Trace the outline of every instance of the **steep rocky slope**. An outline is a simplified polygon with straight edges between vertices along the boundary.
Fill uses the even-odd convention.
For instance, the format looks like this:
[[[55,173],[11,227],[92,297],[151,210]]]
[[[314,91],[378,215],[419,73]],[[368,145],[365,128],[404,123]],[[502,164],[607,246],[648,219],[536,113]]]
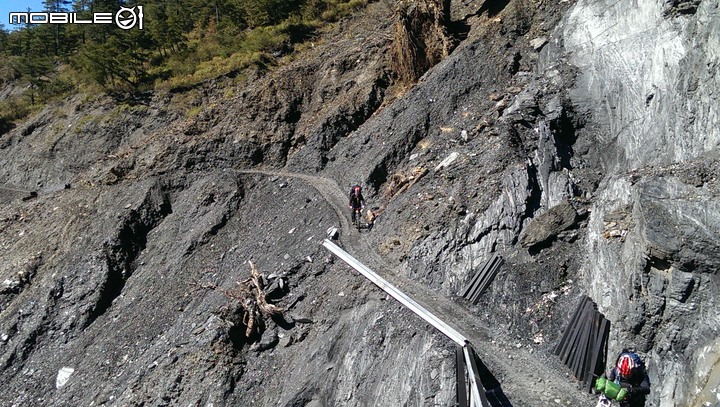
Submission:
[[[75,96],[47,109],[0,136],[0,378],[0,405],[278,405],[282,406],[453,405],[455,394],[454,350],[452,343],[319,247],[330,225],[341,228],[340,244],[466,333],[514,406],[593,405],[551,353],[581,295],[589,294],[612,323],[609,352],[632,346],[647,360],[653,388],[647,406],[716,405],[720,385],[717,299],[720,220],[717,173],[720,13],[718,1],[506,1],[453,1],[395,16],[396,4],[377,1],[317,39],[302,55],[272,70],[218,79],[182,92],[149,94],[144,102],[130,107],[102,97]],[[397,64],[398,25],[431,30],[422,39],[443,45],[442,60],[409,85],[406,64]],[[250,323],[238,291],[250,275],[250,260],[263,272],[270,297],[287,312]],[[360,233],[349,228],[344,198],[348,184],[364,184],[369,204],[381,212],[375,229]],[[471,275],[495,251],[507,260],[477,307],[457,296]],[[66,383],[55,382],[61,368],[73,369]],[[429,20],[407,24],[412,16]]]

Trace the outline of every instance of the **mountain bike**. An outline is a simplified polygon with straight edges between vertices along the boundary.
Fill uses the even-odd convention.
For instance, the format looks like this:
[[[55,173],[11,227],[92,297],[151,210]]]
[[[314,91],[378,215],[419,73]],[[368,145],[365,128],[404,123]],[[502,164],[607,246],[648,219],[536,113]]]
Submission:
[[[358,207],[360,208],[353,208],[353,210],[355,214],[355,220],[353,224],[357,229],[359,232],[363,227],[363,222],[362,207]]]
[[[612,400],[608,398],[604,395],[601,395],[596,406],[597,407],[611,407],[612,405]]]

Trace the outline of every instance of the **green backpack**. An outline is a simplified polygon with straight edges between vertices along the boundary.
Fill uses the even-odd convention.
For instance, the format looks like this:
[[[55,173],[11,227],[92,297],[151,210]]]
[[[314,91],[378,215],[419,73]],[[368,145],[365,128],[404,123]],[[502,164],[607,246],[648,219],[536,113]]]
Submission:
[[[628,393],[627,389],[623,388],[618,384],[603,377],[599,377],[595,383],[595,389],[599,392],[603,393],[607,397],[614,400],[618,401],[622,401],[626,398]]]

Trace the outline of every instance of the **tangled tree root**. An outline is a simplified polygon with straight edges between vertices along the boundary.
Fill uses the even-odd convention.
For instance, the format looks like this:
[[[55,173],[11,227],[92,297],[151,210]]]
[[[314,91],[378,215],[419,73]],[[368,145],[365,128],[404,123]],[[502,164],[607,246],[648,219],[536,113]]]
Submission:
[[[283,308],[268,302],[267,295],[264,290],[264,284],[262,275],[258,272],[254,264],[249,262],[251,270],[251,277],[241,282],[237,282],[237,288],[230,290],[224,289],[219,287],[213,283],[193,284],[203,289],[217,290],[230,299],[234,300],[235,305],[233,314],[240,316],[240,320],[234,323],[241,322],[244,329],[244,334],[247,339],[262,334],[265,326],[265,320],[271,318],[282,315],[285,310]]]
[[[250,337],[253,333],[255,329],[256,323],[261,317],[270,318],[277,315],[281,315],[284,311],[282,308],[268,302],[264,290],[264,284],[261,276],[252,262],[250,262],[251,272],[251,277],[243,282],[239,284],[238,295],[235,299],[239,301],[244,310],[243,323],[246,327],[245,337]],[[265,325],[261,319],[259,326]]]
[[[392,61],[392,68],[402,82],[409,84],[415,83],[425,72],[449,55],[456,44],[452,37],[448,33],[447,25],[450,19],[450,0],[423,0],[421,1],[401,1],[395,13],[395,37],[391,47]]]

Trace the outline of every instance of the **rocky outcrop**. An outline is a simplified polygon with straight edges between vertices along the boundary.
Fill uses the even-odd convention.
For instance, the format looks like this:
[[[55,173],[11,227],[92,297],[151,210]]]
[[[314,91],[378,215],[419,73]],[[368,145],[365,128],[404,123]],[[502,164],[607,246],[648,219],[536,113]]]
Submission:
[[[718,304],[712,287],[716,286],[718,277],[716,259],[719,253],[717,219],[719,207],[715,204],[717,187],[713,183],[698,187],[686,184],[679,178],[668,173],[666,177],[645,179],[637,175],[631,179],[616,178],[610,180],[615,186],[605,189],[596,203],[590,220],[588,246],[589,260],[585,268],[592,295],[600,301],[600,308],[614,322],[611,348],[633,347],[646,354],[652,368],[651,375],[659,391],[652,395],[668,405],[672,399],[688,400],[689,405],[701,405],[708,400],[707,395],[699,396],[707,387],[716,373],[707,367],[699,368],[696,361],[715,358],[713,349],[715,342]],[[630,204],[632,222],[626,227],[614,222],[623,232],[616,235],[603,234],[602,213]]]
[[[718,393],[718,299],[719,213],[717,104],[718,2],[610,1],[544,2],[513,0],[493,2],[431,2],[402,2],[402,13],[394,16],[395,4],[372,1],[363,14],[346,19],[307,47],[302,56],[266,72],[247,72],[247,78],[221,78],[182,92],[151,94],[145,105],[119,106],[109,99],[72,97],[0,135],[0,185],[19,190],[0,197],[0,398],[2,404],[87,405],[246,405],[250,399],[261,405],[450,405],[455,391],[453,349],[446,340],[322,251],[318,243],[334,227],[337,241],[374,266],[443,300],[440,311],[472,328],[476,348],[515,406],[590,405],[591,399],[565,379],[567,372],[551,353],[580,297],[588,293],[611,323],[610,352],[634,346],[647,361],[652,384],[649,404],[702,406]],[[247,336],[246,309],[231,293],[248,279],[248,260],[257,265],[270,300],[286,312],[263,320],[263,329]],[[373,231],[351,231],[346,224],[345,185],[362,182],[369,206],[381,208]],[[494,251],[506,260],[476,307],[455,296]],[[449,14],[459,15],[471,30],[454,49]],[[394,73],[405,72],[412,85],[396,83]]]
[[[424,0],[422,1],[401,1],[395,13],[394,39],[391,49],[391,67],[401,81],[409,84],[418,80],[425,72],[448,56],[455,46],[454,39],[448,34],[448,28],[450,21],[450,0]]]
[[[520,236],[519,242],[522,246],[531,247],[538,245],[545,242],[549,239],[555,237],[560,233],[576,224],[578,218],[578,214],[569,202],[564,202],[551,208],[546,212],[531,221],[523,231]]]
[[[591,211],[586,248],[588,259],[584,267],[584,279],[601,309],[612,320],[611,353],[629,345],[641,351],[648,360],[653,388],[649,402],[659,406],[686,405],[706,405],[718,390],[715,370],[709,366],[717,361],[715,329],[719,308],[712,287],[717,285],[718,225],[716,177],[707,176],[707,169],[717,167],[719,138],[717,103],[709,103],[720,90],[720,83],[712,68],[718,64],[717,52],[707,52],[717,48],[720,19],[716,2],[664,2],[642,1],[632,6],[625,3],[579,1],[568,15],[562,36],[573,63],[582,69],[572,93],[573,104],[589,111],[595,131],[588,130],[601,146],[606,173]],[[610,214],[624,212],[619,219]]]
[[[720,81],[715,72],[719,62],[717,55],[709,51],[720,39],[717,3],[710,1],[700,3],[696,13],[691,18],[685,15],[667,16],[663,14],[663,1],[641,1],[631,8],[624,3],[579,1],[569,14],[562,38],[573,63],[582,72],[572,93],[574,104],[588,110],[598,131],[594,135],[602,145],[613,146],[605,151],[607,167],[623,171],[647,165],[657,165],[688,160],[716,147],[720,141],[720,129],[715,125],[719,119],[717,103],[709,102],[715,100]]]

